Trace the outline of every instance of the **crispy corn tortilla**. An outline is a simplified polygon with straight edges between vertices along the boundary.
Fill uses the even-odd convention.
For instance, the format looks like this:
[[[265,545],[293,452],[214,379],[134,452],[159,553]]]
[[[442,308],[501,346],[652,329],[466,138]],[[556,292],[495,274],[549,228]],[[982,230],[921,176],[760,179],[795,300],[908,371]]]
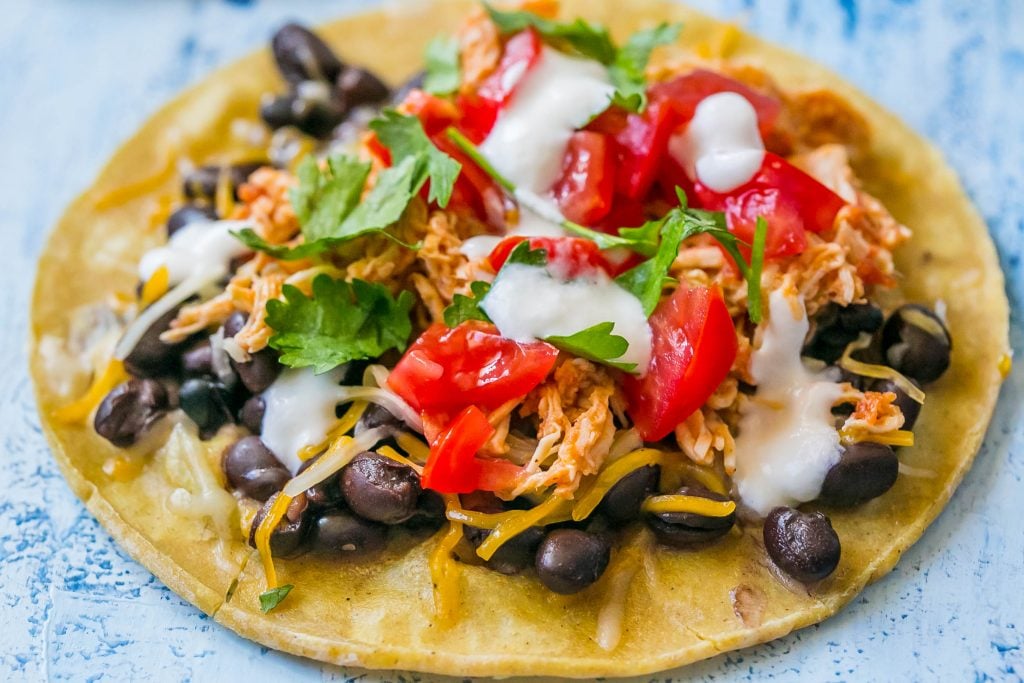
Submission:
[[[268,51],[256,53],[215,73],[156,113],[115,155],[92,187],[72,204],[55,229],[40,263],[33,304],[32,367],[43,425],[61,469],[78,496],[126,550],[176,592],[240,635],[274,648],[338,664],[468,675],[555,675],[573,677],[631,675],[666,669],[774,638],[829,617],[868,584],[888,572],[945,505],[975,456],[994,408],[1008,345],[1008,306],[996,254],[982,220],[938,151],[890,114],[824,68],[683,7],[662,2],[564,1],[563,13],[606,23],[618,38],[660,21],[684,21],[683,46],[728,47],[730,58],[764,67],[787,90],[828,87],[849,99],[871,124],[873,145],[856,169],[870,191],[915,232],[912,241],[897,253],[903,297],[913,301],[944,301],[954,344],[951,370],[931,388],[916,432],[917,446],[900,451],[901,462],[934,476],[901,476],[890,492],[852,511],[829,511],[843,546],[838,571],[812,590],[783,585],[768,566],[758,527],[748,527],[700,551],[661,550],[651,554],[628,590],[621,643],[609,653],[595,643],[596,620],[608,578],[576,596],[552,595],[533,576],[507,576],[479,567],[463,566],[458,622],[445,629],[434,624],[428,555],[436,540],[392,550],[382,562],[343,565],[312,556],[277,563],[282,582],[297,586],[288,599],[269,615],[260,613],[258,595],[265,589],[263,571],[238,531],[223,540],[209,522],[170,513],[165,500],[178,485],[158,455],[133,480],[117,481],[101,471],[103,462],[118,452],[89,427],[58,423],[50,414],[68,399],[58,396],[39,340],[67,335],[70,311],[134,287],[136,260],[163,237],[150,218],[161,202],[177,201],[178,181],[168,148],[201,162],[238,161],[248,153],[230,145],[232,120],[254,117],[261,93],[282,89]],[[396,84],[418,69],[427,40],[456,26],[469,4],[417,4],[340,20],[318,30],[345,60],[366,65]],[[120,204],[116,193],[127,187],[138,197]]]

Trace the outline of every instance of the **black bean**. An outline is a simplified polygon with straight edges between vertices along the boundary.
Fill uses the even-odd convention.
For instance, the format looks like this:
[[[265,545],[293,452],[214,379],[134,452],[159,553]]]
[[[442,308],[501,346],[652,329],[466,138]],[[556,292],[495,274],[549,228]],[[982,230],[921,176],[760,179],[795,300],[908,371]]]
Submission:
[[[659,542],[670,546],[683,548],[717,539],[725,535],[732,527],[735,521],[735,512],[723,517],[714,517],[691,513],[672,512],[648,515],[646,520]],[[685,486],[677,490],[676,494],[700,497],[715,501],[728,501],[729,497],[697,486]]]
[[[872,304],[853,304],[843,307],[830,302],[814,317],[814,328],[803,350],[803,355],[821,360],[830,364],[839,359],[849,343],[857,339],[862,332],[873,333],[882,325],[883,317],[881,310]]]
[[[242,363],[231,360],[231,365],[239,377],[242,383],[251,393],[258,394],[267,389],[277,378],[281,371],[282,367],[278,361],[278,353],[271,348],[265,348],[250,355],[250,360]]]
[[[212,364],[213,353],[209,339],[204,339],[194,345],[182,354],[181,361],[182,370],[186,376],[200,377],[204,376],[208,377],[213,376],[214,372]]]
[[[177,315],[179,309],[172,309],[155,321],[145,332],[124,360],[126,370],[135,377],[152,377],[172,373],[176,370],[184,343],[174,344],[166,344],[159,339],[160,335],[169,328],[171,323]]]
[[[321,80],[327,82],[334,82],[340,73],[343,65],[330,48],[315,34],[304,27],[290,22],[278,30],[273,37],[271,44],[273,55],[283,79],[294,85],[307,80]]]
[[[772,560],[782,571],[801,582],[810,583],[824,578],[832,573],[838,565],[841,552],[840,541],[827,516],[820,512],[804,513],[789,507],[777,507],[770,512],[764,524],[763,535],[765,547]]]
[[[335,473],[306,490],[306,497],[312,507],[318,511],[343,506],[344,502],[339,483],[340,473]],[[314,464],[322,456],[318,455],[303,462],[297,472],[301,473]]]
[[[839,507],[851,507],[880,496],[892,487],[898,476],[899,461],[893,449],[887,445],[869,442],[857,442],[845,447],[840,461],[829,470],[823,483],[820,499],[823,503]]]
[[[516,574],[525,569],[535,562],[536,552],[546,533],[544,527],[530,527],[509,539],[499,547],[485,564],[490,568],[503,574],[510,575]],[[490,530],[482,529],[476,527],[466,526],[464,530],[466,537],[474,547],[478,547],[490,534]]]
[[[285,515],[271,533],[269,543],[272,556],[285,558],[298,556],[308,549],[309,531],[311,526],[308,505],[304,496],[300,495],[291,502]],[[256,548],[255,534],[258,527],[276,500],[279,493],[275,493],[265,501],[254,517],[249,535],[249,543],[251,547]]]
[[[610,558],[610,544],[604,537],[577,529],[563,528],[550,531],[540,545],[534,562],[540,580],[549,589],[560,594],[570,594],[578,592],[597,581],[606,569]]]
[[[888,365],[906,376],[925,384],[937,379],[949,368],[952,342],[948,330],[935,313],[924,307],[916,304],[907,304],[896,310],[887,320],[882,332],[882,345]]]
[[[390,102],[391,106],[397,106],[402,103],[413,90],[418,89],[422,89],[425,78],[425,71],[421,71],[416,73],[401,85],[393,92]]]
[[[216,165],[204,165],[196,168],[186,174],[183,180],[183,193],[187,199],[211,201],[215,199],[218,184],[224,167]],[[237,190],[255,170],[265,165],[263,161],[255,161],[231,165],[226,168],[235,199],[238,199]]]
[[[300,97],[293,105],[294,125],[302,132],[312,137],[319,138],[325,138],[345,119],[347,111],[341,103],[329,99],[307,98]]]
[[[237,420],[251,432],[258,435],[262,432],[262,423],[265,411],[265,402],[262,396],[253,396],[246,400],[239,412]]]
[[[247,321],[247,316],[243,313],[235,310],[227,319],[223,324],[224,334],[224,338],[232,338],[243,328]]]
[[[920,414],[922,404],[915,400],[898,386],[891,380],[886,380],[880,379],[873,382],[870,386],[871,391],[883,393],[894,393],[896,397],[894,404],[899,407],[905,419],[904,424],[902,428],[906,430],[912,430]],[[910,380],[917,386],[917,382]]]
[[[270,128],[275,130],[290,125],[295,125],[296,121],[295,111],[296,95],[291,93],[267,97],[262,100],[260,108],[260,115],[263,120]]]
[[[401,428],[404,424],[385,408],[375,403],[370,403],[360,418],[355,428],[355,434],[357,435],[367,430],[379,427]]]
[[[97,433],[117,447],[124,448],[131,446],[158,420],[168,411],[169,405],[167,392],[158,381],[150,379],[132,379],[113,388],[101,402],[94,417],[94,428]]]
[[[611,523],[622,524],[639,519],[641,514],[640,510],[642,502],[657,489],[660,469],[657,465],[649,465],[637,469],[625,476],[608,491],[597,508]]]
[[[436,530],[446,521],[445,504],[442,496],[433,490],[423,489],[418,499],[414,515],[405,523],[408,528],[419,530]]]
[[[366,520],[342,510],[332,510],[325,513],[317,519],[313,532],[313,545],[316,550],[329,553],[345,559],[364,559],[383,550],[386,544],[386,525]]]
[[[231,486],[250,498],[263,502],[272,495],[281,490],[291,477],[289,472],[257,436],[247,436],[226,447],[222,457],[222,467],[228,482]]]
[[[166,223],[166,228],[168,237],[172,236],[178,231],[188,225],[193,223],[206,222],[217,220],[218,217],[215,209],[209,205],[185,204],[170,214]]]
[[[373,452],[363,452],[356,456],[341,472],[340,484],[342,493],[349,507],[357,514],[367,519],[388,524],[396,524],[408,520],[415,512],[421,489],[419,477],[410,467]]]
[[[361,67],[347,66],[340,73],[335,82],[335,91],[339,99],[348,110],[357,106],[373,104],[383,101],[390,96],[390,89],[373,73]]]
[[[231,407],[233,400],[232,392],[218,381],[201,378],[192,378],[183,383],[179,391],[179,406],[198,427],[201,438],[205,439],[211,437],[223,425],[233,421],[233,411]]]

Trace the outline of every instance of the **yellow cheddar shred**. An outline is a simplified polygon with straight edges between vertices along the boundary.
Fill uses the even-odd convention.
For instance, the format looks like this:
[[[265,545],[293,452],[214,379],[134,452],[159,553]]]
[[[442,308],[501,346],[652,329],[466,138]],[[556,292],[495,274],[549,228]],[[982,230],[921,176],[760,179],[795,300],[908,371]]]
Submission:
[[[486,561],[490,559],[493,555],[504,543],[530,527],[547,523],[551,520],[564,515],[571,509],[571,500],[552,495],[546,500],[533,508],[526,510],[501,513],[508,516],[495,526],[491,532],[477,549],[477,555]]]
[[[641,507],[642,511],[654,514],[667,513],[690,513],[708,517],[726,517],[735,512],[736,504],[732,501],[717,501],[698,496],[675,494],[653,496],[645,500]]]
[[[1008,353],[1005,353],[1000,356],[998,363],[998,369],[1002,378],[1004,379],[1008,377],[1012,371],[1013,363],[1012,355]]]
[[[128,375],[124,368],[123,362],[118,360],[111,360],[100,374],[95,376],[92,383],[86,393],[78,399],[54,411],[53,416],[56,420],[69,424],[74,423],[84,422],[93,410],[114,387],[128,379]]]
[[[299,460],[306,461],[325,451],[328,447],[342,436],[352,431],[365,411],[368,405],[366,401],[353,401],[345,413],[341,416],[336,424],[328,433],[324,441],[320,443],[305,447],[298,452]]]
[[[144,284],[140,296],[140,307],[145,308],[160,298],[168,291],[169,285],[169,271],[166,264],[158,268]]]
[[[616,460],[599,472],[591,485],[578,497],[572,510],[572,519],[578,521],[585,519],[590,515],[610,489],[620,480],[635,470],[648,465],[661,464],[665,455],[657,449],[641,448],[630,453]]]
[[[281,491],[277,497],[258,527],[254,536],[256,547],[261,559],[265,574],[267,591],[278,586],[277,577],[270,548],[270,536],[286,513],[292,499]]]
[[[912,431],[906,430],[899,430],[883,433],[873,433],[865,430],[857,429],[844,429],[840,431],[840,436],[843,443],[848,444],[865,441],[873,442],[887,445],[905,447],[914,446],[914,435]]]
[[[460,572],[459,567],[453,556],[453,551],[463,537],[463,526],[461,522],[451,521],[429,557],[429,566],[431,574],[435,615],[439,625],[448,626],[454,621],[459,589],[458,581]],[[444,496],[447,510],[459,507],[457,496],[449,494]]]
[[[411,434],[407,432],[396,432],[395,439],[399,447],[406,452],[411,459],[421,464],[426,463],[430,452],[428,446]]]
[[[850,343],[844,352],[838,363],[840,367],[854,374],[866,377],[891,380],[897,387],[918,403],[923,404],[925,400],[925,392],[903,375],[894,369],[887,366],[868,363],[852,358],[852,353],[870,345],[871,337],[866,334],[862,334],[860,339]]]
[[[723,495],[727,495],[727,488],[721,476],[711,468],[697,465],[683,454],[678,452],[673,454],[666,454],[661,464],[661,476],[659,489],[664,490],[674,490],[689,482],[698,484],[709,490]]]
[[[234,188],[231,175],[231,169],[227,166],[223,166],[219,172],[215,193],[215,205],[218,216],[226,218],[232,215],[235,207],[234,192]]]
[[[378,448],[377,453],[409,467],[419,474],[422,474],[422,467],[396,451],[396,450],[389,446],[385,445]]]

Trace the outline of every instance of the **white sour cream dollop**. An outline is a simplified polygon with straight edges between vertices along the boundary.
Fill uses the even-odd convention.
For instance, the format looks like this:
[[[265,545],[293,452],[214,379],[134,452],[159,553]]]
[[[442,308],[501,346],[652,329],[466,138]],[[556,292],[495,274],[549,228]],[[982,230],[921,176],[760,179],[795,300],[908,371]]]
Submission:
[[[765,150],[758,127],[756,110],[745,97],[733,92],[722,92],[707,97],[698,104],[693,118],[684,131],[671,137],[669,145],[670,152],[686,170],[689,176],[715,192],[723,193],[731,191],[750,181],[763,163]]]
[[[803,364],[800,354],[809,327],[802,300],[799,304],[800,318],[794,317],[790,300],[779,290],[771,293],[769,309],[770,316],[761,347],[751,355],[751,374],[758,389],[741,417],[735,451],[736,470],[733,478],[742,502],[763,517],[777,506],[790,506],[817,499],[827,472],[841,458],[841,447],[831,407],[843,390],[825,374],[811,372]]]
[[[140,261],[138,271],[141,282],[147,282],[160,267],[167,267],[169,276],[169,284],[173,286],[193,277],[213,281],[228,274],[231,260],[248,252],[248,248],[231,234],[249,226],[245,221],[195,221],[178,230],[165,245],[152,249],[145,253]]]
[[[345,389],[338,385],[342,377],[341,368],[319,375],[314,374],[310,368],[285,369],[270,387],[262,394],[265,404],[261,440],[294,475],[302,463],[298,453],[306,447],[322,443],[336,422],[336,406],[345,396]]]

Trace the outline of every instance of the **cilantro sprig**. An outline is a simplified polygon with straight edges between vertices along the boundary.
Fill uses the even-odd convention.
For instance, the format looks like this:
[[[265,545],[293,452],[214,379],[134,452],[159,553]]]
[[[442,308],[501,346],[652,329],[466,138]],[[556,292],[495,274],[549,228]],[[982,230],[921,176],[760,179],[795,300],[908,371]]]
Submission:
[[[308,297],[296,287],[286,284],[283,289],[283,300],[270,300],[267,304],[266,323],[275,331],[268,342],[271,347],[282,352],[280,362],[291,367],[311,367],[319,375],[351,360],[377,357],[389,349],[404,350],[412,329],[410,314],[414,299],[410,292],[402,291],[396,299],[381,285],[356,279],[350,283],[321,274],[312,282],[312,297]]]
[[[350,155],[339,154],[329,157],[323,167],[314,156],[306,157],[297,170],[298,185],[292,189],[290,198],[300,224],[304,242],[296,247],[269,244],[251,229],[247,228],[234,235],[250,248],[267,253],[278,259],[289,260],[314,257],[352,239],[371,233],[379,233],[398,240],[386,230],[399,220],[412,199],[429,179],[431,184],[429,198],[443,207],[447,205],[461,167],[459,163],[436,148],[426,135],[418,118],[388,110],[369,125],[392,154],[393,165],[380,172],[372,189],[363,196],[371,165]]]
[[[670,44],[678,38],[680,25],[663,23],[656,27],[634,33],[621,48],[616,45],[606,28],[578,18],[570,23],[553,21],[522,10],[501,11],[485,2],[484,6],[491,20],[502,34],[510,34],[532,27],[548,42],[563,49],[568,49],[605,65],[616,91],[613,97],[613,102],[632,111],[642,111],[646,104],[646,83],[644,71],[654,48],[660,45]]]
[[[423,89],[428,92],[439,95],[446,95],[452,93],[458,89],[461,82],[460,58],[458,41],[453,37],[439,37],[431,41],[427,46],[424,56],[425,64],[425,74],[423,84]]]

